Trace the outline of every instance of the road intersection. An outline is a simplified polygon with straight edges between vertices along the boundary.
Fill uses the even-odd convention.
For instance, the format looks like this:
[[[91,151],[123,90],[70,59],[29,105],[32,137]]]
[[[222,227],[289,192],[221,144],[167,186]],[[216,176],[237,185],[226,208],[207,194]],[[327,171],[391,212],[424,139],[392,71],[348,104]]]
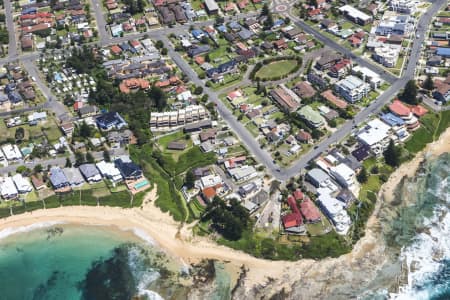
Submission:
[[[172,28],[158,28],[149,30],[145,32],[132,34],[121,37],[111,37],[106,29],[106,22],[100,0],[91,0],[97,21],[99,36],[99,41],[91,44],[102,46],[117,44],[146,36],[156,40],[162,40],[167,47],[169,56],[186,76],[196,85],[203,87],[204,92],[215,105],[218,112],[221,117],[237,135],[259,163],[265,166],[267,172],[274,176],[277,180],[284,181],[301,173],[310,161],[324,152],[333,144],[340,142],[351,132],[354,127],[366,122],[371,115],[377,113],[404,87],[408,80],[413,79],[421,48],[425,38],[427,29],[432,18],[446,2],[445,0],[434,1],[425,14],[420,17],[417,27],[417,37],[414,41],[410,53],[407,65],[402,77],[398,78],[364,59],[356,56],[349,50],[343,47],[299,19],[291,13],[292,2],[281,0],[275,0],[271,6],[278,10],[282,9],[280,13],[290,18],[298,26],[306,32],[312,35],[325,45],[351,58],[356,63],[368,68],[377,73],[392,86],[384,92],[366,108],[358,113],[353,120],[346,122],[331,135],[322,141],[287,169],[281,169],[266,150],[262,149],[259,143],[237,119],[229,109],[220,101],[218,93],[207,87],[203,80],[199,79],[196,73],[174,48],[167,36],[172,33],[177,35],[185,33],[191,25],[198,26],[214,25],[214,20],[198,22],[188,25],[178,25]],[[28,73],[36,79],[36,83],[48,100],[43,106],[52,110],[56,116],[61,116],[67,113],[67,109],[62,103],[57,101],[55,97],[39,75],[35,62],[40,56],[39,52],[18,55],[16,46],[15,35],[10,35],[10,51],[7,58],[0,59],[0,64],[17,61],[22,62]],[[250,14],[243,14],[228,19],[238,20],[256,16],[255,12]],[[11,17],[6,19],[9,32],[14,32],[14,24]],[[5,0],[5,8],[11,7],[10,0]],[[30,108],[25,111],[34,109]]]

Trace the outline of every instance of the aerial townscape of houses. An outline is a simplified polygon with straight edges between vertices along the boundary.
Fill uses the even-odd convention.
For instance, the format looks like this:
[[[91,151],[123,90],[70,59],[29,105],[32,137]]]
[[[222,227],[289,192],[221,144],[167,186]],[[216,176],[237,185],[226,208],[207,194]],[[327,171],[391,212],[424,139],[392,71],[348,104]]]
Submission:
[[[416,137],[435,136],[431,129],[449,109],[450,87],[449,5],[433,15],[427,32],[419,19],[434,4],[407,0],[361,3],[342,3],[332,0],[302,1],[292,5],[293,10],[280,15],[263,1],[110,0],[99,3],[80,0],[65,1],[20,1],[13,9],[12,39],[19,47],[17,56],[8,44],[10,56],[3,58],[0,68],[0,131],[0,210],[16,207],[55,195],[60,199],[88,190],[96,205],[106,195],[126,194],[131,201],[155,185],[163,201],[170,201],[170,213],[180,220],[199,220],[195,230],[210,233],[218,228],[202,218],[215,202],[239,203],[254,221],[255,230],[265,230],[275,237],[304,241],[311,237],[337,233],[352,240],[359,224],[358,213],[374,204],[375,191],[369,190],[366,177],[380,185],[395,168],[386,162],[385,154],[393,147],[406,159],[418,151],[410,144]],[[404,89],[407,79],[414,79],[413,88]],[[409,89],[416,90],[413,99],[405,99]],[[418,53],[413,46],[424,40]]]

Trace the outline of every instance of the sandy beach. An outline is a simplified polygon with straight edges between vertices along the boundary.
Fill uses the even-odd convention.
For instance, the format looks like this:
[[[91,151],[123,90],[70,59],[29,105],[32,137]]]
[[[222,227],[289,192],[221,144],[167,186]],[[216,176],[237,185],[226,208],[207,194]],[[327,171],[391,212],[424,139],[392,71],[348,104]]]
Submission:
[[[373,264],[379,263],[382,258],[376,257],[383,250],[379,242],[379,225],[376,215],[382,201],[379,200],[374,214],[369,220],[365,235],[355,246],[352,252],[335,259],[326,259],[321,261],[303,260],[292,262],[269,261],[255,258],[247,254],[218,245],[207,238],[194,236],[187,226],[183,227],[172,219],[168,213],[163,213],[153,204],[157,196],[155,188],[146,195],[143,208],[126,209],[107,207],[85,207],[81,206],[65,207],[36,211],[6,218],[0,220],[0,231],[9,228],[16,228],[38,223],[57,221],[76,224],[114,226],[122,230],[139,229],[154,240],[166,253],[187,263],[194,263],[206,258],[219,260],[228,262],[237,269],[244,265],[248,270],[243,287],[240,288],[242,293],[246,293],[256,286],[263,286],[270,281],[269,278],[273,279],[271,290],[291,289],[291,284],[305,278],[317,278],[333,274],[329,279],[318,282],[308,282],[304,287],[324,289],[328,281],[340,274],[335,274],[337,269],[341,269],[347,272],[358,265],[362,259],[373,260]],[[392,201],[395,189],[404,176],[413,176],[421,163],[426,157],[439,155],[445,152],[450,152],[450,128],[437,141],[430,144],[412,160],[397,169],[383,186],[378,197],[387,201]]]

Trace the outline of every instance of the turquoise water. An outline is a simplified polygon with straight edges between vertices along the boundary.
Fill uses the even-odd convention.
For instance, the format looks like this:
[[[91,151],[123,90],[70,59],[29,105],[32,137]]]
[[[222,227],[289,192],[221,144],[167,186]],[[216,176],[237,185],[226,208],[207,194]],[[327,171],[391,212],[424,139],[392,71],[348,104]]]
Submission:
[[[94,261],[111,257],[115,248],[127,242],[143,245],[142,242],[128,234],[110,230],[100,227],[80,227],[64,225],[56,227],[38,229],[28,232],[15,234],[0,240],[0,299],[10,300],[17,299],[83,299],[81,285],[89,269]]]
[[[0,300],[60,300],[83,299],[87,300],[166,299],[188,299],[190,293],[200,289],[195,295],[201,299],[230,299],[231,287],[230,276],[225,271],[222,264],[215,263],[208,283],[196,282],[190,272],[198,273],[201,268],[184,266],[176,259],[172,259],[152,244],[151,239],[138,232],[122,231],[107,227],[93,226],[79,226],[64,224],[35,224],[12,232],[7,230],[0,232]]]

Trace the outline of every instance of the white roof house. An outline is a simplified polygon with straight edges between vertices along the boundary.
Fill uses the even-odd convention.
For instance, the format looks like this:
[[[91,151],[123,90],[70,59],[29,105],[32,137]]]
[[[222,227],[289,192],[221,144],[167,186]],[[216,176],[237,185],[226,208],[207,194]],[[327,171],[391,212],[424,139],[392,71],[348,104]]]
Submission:
[[[344,187],[347,188],[351,186],[355,183],[355,172],[349,167],[346,164],[342,163],[334,167],[331,167],[330,170],[331,175],[335,178],[338,183]]]
[[[22,158],[22,155],[20,150],[17,145],[7,144],[2,147],[2,150],[5,156],[8,161],[16,161]]]
[[[377,118],[370,121],[363,129],[357,136],[357,138],[361,143],[366,145],[370,147],[375,154],[380,154],[387,146],[389,142],[388,138],[389,138],[390,134],[389,134],[391,127]]]
[[[32,191],[33,189],[33,188],[30,182],[27,178],[25,178],[20,174],[14,174],[16,175],[12,176],[12,179],[16,187],[18,192],[23,194],[24,193],[28,193]]]
[[[3,199],[8,200],[15,198],[18,196],[18,192],[14,183],[11,177],[3,177],[5,178],[0,178],[0,193]]]
[[[339,8],[340,12],[345,14],[346,16],[350,18],[356,23],[362,23],[364,24],[371,21],[372,17],[361,11],[349,5],[345,5]]]
[[[351,220],[344,208],[345,204],[333,197],[328,194],[323,194],[318,197],[318,202],[322,210],[333,223],[335,226],[337,233],[344,235],[348,232],[351,224]]]
[[[410,14],[414,14],[417,10],[419,1],[405,0],[393,0],[389,1],[389,8],[394,11],[404,13]]]
[[[230,175],[231,176],[237,181],[241,181],[248,180],[257,176],[257,174],[256,170],[253,166],[249,166],[247,165],[238,168],[230,169],[228,171]]]
[[[114,164],[115,163],[102,161],[96,164],[97,168],[100,172],[103,177],[107,178],[113,182],[118,182],[122,181],[123,178],[118,168],[116,168]]]
[[[47,114],[44,110],[44,112],[33,112],[32,114],[28,115],[28,122],[35,122],[39,121],[44,120],[47,118]]]
[[[336,91],[346,100],[351,103],[353,103],[360,100],[364,97],[370,92],[371,88],[368,84],[357,77],[352,75],[350,75],[336,83],[335,86]]]
[[[374,60],[386,67],[395,67],[401,51],[402,47],[402,45],[392,44],[385,44],[383,43],[374,48],[374,52],[372,56]]]
[[[357,65],[352,68],[352,73],[355,74],[359,74],[361,75],[363,80],[365,81],[367,80],[372,88],[377,88],[381,86],[382,80],[378,74],[369,69],[368,68]]]
[[[220,176],[211,174],[211,175],[204,176],[200,178],[201,187],[202,189],[215,186],[222,183],[222,179]]]
[[[77,187],[82,185],[86,182],[85,181],[79,169],[77,168],[64,168],[63,171],[64,174],[72,187]]]

